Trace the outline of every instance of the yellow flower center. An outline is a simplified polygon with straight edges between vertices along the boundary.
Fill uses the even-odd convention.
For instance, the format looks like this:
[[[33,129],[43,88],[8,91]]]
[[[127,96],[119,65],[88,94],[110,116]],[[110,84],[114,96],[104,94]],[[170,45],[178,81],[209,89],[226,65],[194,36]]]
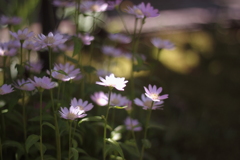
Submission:
[[[69,112],[66,117],[68,119],[74,120],[76,116],[74,113]]]
[[[146,101],[144,103],[145,107],[146,105],[149,109],[151,107],[152,101],[150,100]]]
[[[46,43],[50,44],[54,43],[55,40],[54,37],[45,37],[47,38],[43,41]]]
[[[84,110],[84,107],[82,106],[77,106],[80,110]]]
[[[135,9],[135,11],[134,12],[139,15],[143,15],[142,11],[139,9]]]

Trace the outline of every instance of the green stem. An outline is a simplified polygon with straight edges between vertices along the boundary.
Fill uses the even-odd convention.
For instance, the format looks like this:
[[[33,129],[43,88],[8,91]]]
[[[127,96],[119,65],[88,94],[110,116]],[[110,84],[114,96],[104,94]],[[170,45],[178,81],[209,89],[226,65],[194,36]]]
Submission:
[[[23,59],[23,42],[25,41],[20,40],[20,63],[22,67]]]
[[[72,122],[74,121],[70,121],[69,124],[69,147],[68,160],[72,159],[71,158],[71,151],[72,141],[71,137],[72,139],[71,133],[72,135]]]
[[[26,127],[27,129],[26,118],[26,110],[25,106],[26,108],[25,103],[25,91],[22,91],[22,103],[23,111],[22,109],[23,119],[23,126],[24,136],[24,140],[25,148],[24,146],[25,150],[25,158],[28,159],[28,155],[26,149],[26,144],[25,144],[27,137],[27,131]]]
[[[42,143],[42,91],[40,91],[40,118],[39,122],[40,124],[40,152],[41,160],[43,160],[43,156]]]
[[[111,97],[112,88],[109,88],[108,102],[108,106],[105,119],[104,130],[103,145],[103,160],[104,160],[106,159],[106,155],[105,151],[106,147],[106,136],[107,122],[109,111],[110,107],[110,103]]]
[[[153,104],[154,106],[154,102],[153,100],[151,106],[148,110],[148,113],[145,126],[144,139],[144,141],[147,137],[147,135],[148,127],[151,115]],[[140,160],[142,160],[143,159],[145,146],[143,144],[142,146]]]
[[[157,58],[158,61],[160,57],[160,55],[161,49],[158,49]]]
[[[118,15],[119,13],[119,16],[122,22],[125,29],[129,36],[129,30],[128,32],[127,26],[121,14],[120,13],[119,7],[116,8]]]
[[[2,144],[1,135],[0,137],[0,160],[3,160],[2,151]]]
[[[60,138],[59,129],[57,117],[55,108],[54,107],[53,93],[52,89],[50,89],[50,93],[52,106],[52,110],[54,118],[55,132],[55,138],[57,151],[56,155],[57,153],[57,160],[61,160],[61,145]]]
[[[8,57],[4,56],[3,57],[3,85],[6,81],[6,72],[7,74],[6,65],[6,58]]]
[[[140,155],[140,153],[139,148],[138,148],[136,139],[135,134],[133,128],[132,126],[131,131],[132,135],[132,136],[135,142],[135,147],[139,155]],[[131,119],[131,127],[132,125],[133,127],[132,123],[132,117]]]

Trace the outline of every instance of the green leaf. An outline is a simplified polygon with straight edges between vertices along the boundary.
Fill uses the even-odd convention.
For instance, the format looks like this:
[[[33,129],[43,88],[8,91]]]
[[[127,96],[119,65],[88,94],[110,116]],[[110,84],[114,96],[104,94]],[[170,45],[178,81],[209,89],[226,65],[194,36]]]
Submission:
[[[37,142],[34,144],[36,148],[40,151],[40,144],[41,143]],[[44,154],[46,150],[46,146],[43,144],[42,143],[42,148],[43,154]]]
[[[79,155],[77,150],[75,148],[71,148],[71,152],[72,150],[74,160],[78,160]]]
[[[78,54],[80,53],[82,47],[82,43],[80,39],[77,37],[73,37],[74,44],[74,48],[72,57],[73,57]]]
[[[149,70],[149,67],[147,65],[143,64],[137,64],[139,65],[134,65],[133,68],[133,70],[137,72]]]
[[[97,68],[95,68],[91,66],[83,66],[83,71],[88,72],[86,73],[91,73],[97,70],[95,69]]]
[[[111,138],[116,141],[121,139],[122,138],[122,134],[121,133],[125,130],[125,126],[123,125],[121,125],[117,127],[111,132]]]
[[[114,149],[115,150],[119,153],[122,158],[124,159],[124,155],[122,150],[119,144],[119,143],[112,139],[109,138],[105,140],[110,143],[110,145],[111,143]]]
[[[78,152],[83,154],[88,155],[87,152],[80,148],[76,148]]]
[[[36,143],[36,142],[41,138],[37,135],[31,134],[33,135],[28,136],[28,138],[27,138],[25,143],[26,147],[26,150],[28,154],[28,152],[30,147]]]
[[[149,128],[153,128],[161,130],[165,130],[167,128],[163,125],[153,124],[151,124],[147,127]]]
[[[48,126],[54,130],[55,130],[55,126],[48,122],[44,122],[43,121],[42,126],[45,125],[47,125]]]
[[[10,141],[5,141],[3,144],[3,146],[13,147],[17,147],[17,148],[20,152],[24,153],[24,147],[21,143],[14,141],[8,140]]]
[[[83,119],[78,122],[79,126],[82,122],[91,121],[101,121],[104,119],[100,116],[96,116],[92,117],[88,117]]]
[[[66,55],[65,56],[68,62],[69,61],[75,63],[73,64],[78,64],[78,61],[77,60]]]
[[[74,139],[72,139],[72,142],[73,148],[77,148],[78,144],[76,140]]]
[[[151,148],[151,142],[147,139],[142,139],[142,141],[144,148]]]
[[[135,146],[130,146],[127,144],[122,143],[120,144],[123,149],[124,150],[131,154],[132,155],[136,157],[139,157],[140,156],[138,152],[137,151]]]
[[[122,106],[124,107],[118,106],[114,106],[110,108],[119,109],[124,109],[128,107],[126,106]]]
[[[19,64],[16,64],[15,67],[17,70],[19,75],[22,75],[24,72],[25,68]]]
[[[8,111],[8,109],[5,109],[0,111],[3,113],[7,113]]]

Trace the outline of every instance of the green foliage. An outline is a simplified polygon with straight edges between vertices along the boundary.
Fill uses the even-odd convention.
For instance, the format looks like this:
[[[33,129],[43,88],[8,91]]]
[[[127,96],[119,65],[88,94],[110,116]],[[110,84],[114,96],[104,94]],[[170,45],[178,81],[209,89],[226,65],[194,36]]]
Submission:
[[[41,138],[37,135],[31,134],[33,135],[28,136],[28,138],[26,140],[25,145],[27,153],[29,152],[29,148],[37,142],[39,142],[37,141]]]

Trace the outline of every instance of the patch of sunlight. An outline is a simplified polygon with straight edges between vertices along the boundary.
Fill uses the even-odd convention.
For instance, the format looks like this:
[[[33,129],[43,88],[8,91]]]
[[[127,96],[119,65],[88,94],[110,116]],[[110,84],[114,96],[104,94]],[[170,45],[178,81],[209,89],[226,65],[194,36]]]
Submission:
[[[174,71],[179,73],[186,74],[188,73],[199,64],[199,58],[198,54],[192,51],[185,51],[178,49],[174,49],[176,50],[163,50],[160,55],[159,60],[160,62],[168,68]],[[156,57],[155,55],[154,57]]]
[[[119,21],[114,20],[110,20],[105,27],[106,31],[110,33],[117,33],[123,30],[123,26],[121,22],[120,24]]]

